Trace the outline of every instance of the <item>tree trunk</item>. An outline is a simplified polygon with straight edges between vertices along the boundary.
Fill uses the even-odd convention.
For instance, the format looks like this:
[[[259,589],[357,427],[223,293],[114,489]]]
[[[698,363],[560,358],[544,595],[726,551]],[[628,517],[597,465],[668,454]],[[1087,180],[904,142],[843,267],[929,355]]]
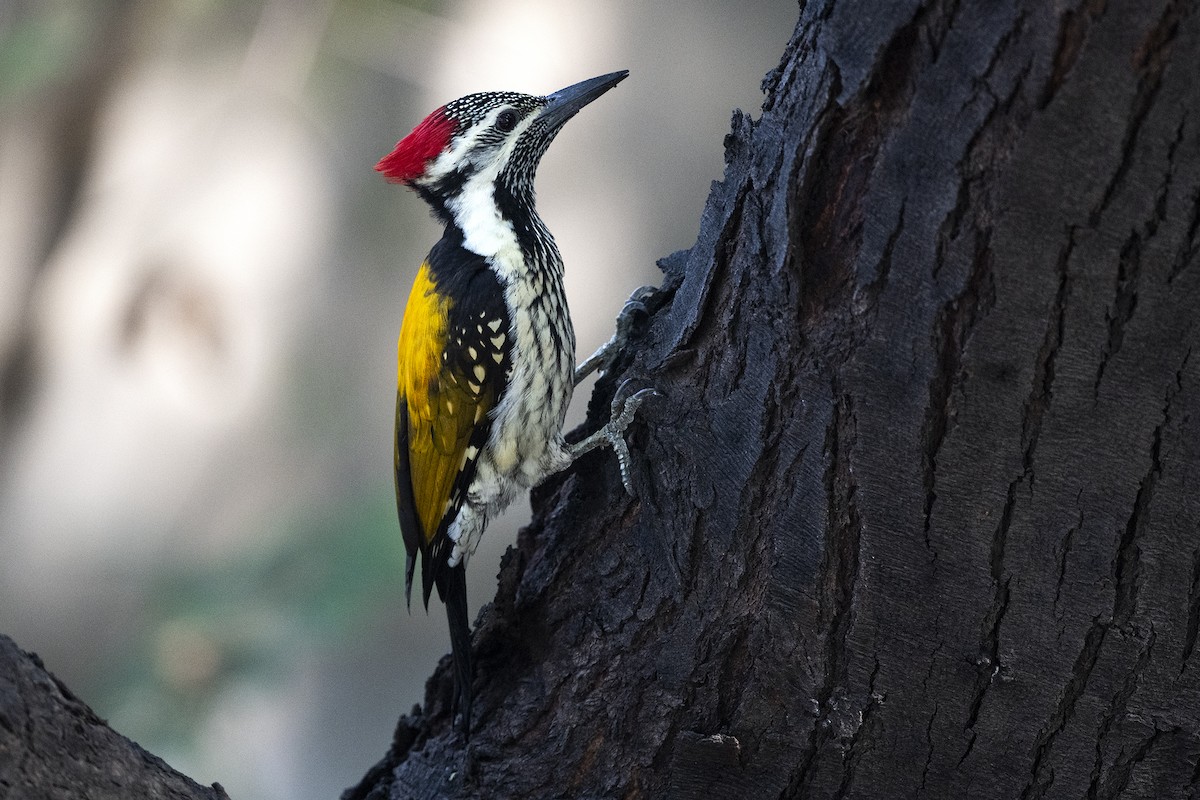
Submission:
[[[425,708],[401,720],[389,755],[344,797],[865,797],[1200,797],[1200,380],[1200,330],[1200,17],[1194,2],[880,3],[807,3],[779,68],[768,76],[761,120],[735,114],[724,181],[713,188],[695,247],[664,260],[665,289],[618,378],[663,393],[642,408],[633,438],[638,499],[624,497],[611,455],[600,453],[535,492],[535,520],[503,562],[497,599],[481,613],[476,634],[476,724],[469,744],[450,731],[447,664],[430,680]],[[602,422],[615,381],[602,382],[589,423]]]
[[[0,635],[0,798],[7,800],[130,800],[229,800],[219,783],[209,787],[200,786],[111,729],[44,668],[37,657],[24,653],[7,637]]]
[[[713,188],[695,247],[664,260],[665,282],[634,346],[593,397],[589,425],[603,421],[614,386],[655,386],[664,396],[643,406],[632,436],[638,499],[625,497],[610,454],[597,452],[535,492],[535,519],[503,562],[497,599],[481,613],[475,637],[477,718],[469,744],[451,730],[448,659],[428,683],[426,706],[401,719],[389,753],[345,798],[463,797],[882,798],[1200,797],[1200,354],[1192,359],[1200,310],[1200,11],[1195,3],[1086,0],[1066,9],[1038,0],[981,4],[830,1],[805,5],[780,67],[768,76],[761,120],[734,115],[725,180]],[[216,797],[115,735],[30,659],[0,639],[0,787],[5,797],[130,796]]]

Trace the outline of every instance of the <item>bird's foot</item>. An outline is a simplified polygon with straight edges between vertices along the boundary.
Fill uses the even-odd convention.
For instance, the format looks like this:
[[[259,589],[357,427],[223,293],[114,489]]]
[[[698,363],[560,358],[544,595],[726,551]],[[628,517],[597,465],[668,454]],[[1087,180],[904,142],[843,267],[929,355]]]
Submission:
[[[661,395],[654,388],[644,388],[627,397],[619,390],[611,405],[611,420],[598,431],[569,448],[572,461],[598,447],[607,445],[612,449],[617,459],[623,484],[629,496],[636,496],[631,477],[631,456],[623,434],[634,418],[640,406],[649,398]]]
[[[656,287],[646,285],[634,291],[624,305],[617,318],[613,336],[592,355],[577,367],[573,381],[577,385],[590,374],[598,370],[606,372],[624,349],[628,343],[636,317],[650,312],[646,302],[660,290]]]

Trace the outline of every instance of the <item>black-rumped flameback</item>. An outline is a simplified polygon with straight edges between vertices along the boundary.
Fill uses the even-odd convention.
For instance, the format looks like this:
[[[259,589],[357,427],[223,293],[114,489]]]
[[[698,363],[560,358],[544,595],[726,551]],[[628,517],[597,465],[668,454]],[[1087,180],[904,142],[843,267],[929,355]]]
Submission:
[[[617,450],[626,486],[628,453],[621,433],[647,390],[626,401],[626,410],[594,435],[574,446],[563,440],[562,424],[576,381],[574,335],[563,286],[563,263],[554,239],[535,210],[533,181],[539,161],[562,126],[583,107],[627,77],[625,71],[593,78],[544,97],[508,92],[479,93],[460,98],[434,111],[375,166],[388,180],[412,187],[430,206],[446,229],[419,269],[405,309],[399,337],[394,467],[400,526],[407,551],[406,588],[409,598],[418,555],[424,603],[435,586],[448,612],[461,730],[470,732],[472,675],[464,568],[489,519],[509,505],[514,498],[593,447],[609,443]]]

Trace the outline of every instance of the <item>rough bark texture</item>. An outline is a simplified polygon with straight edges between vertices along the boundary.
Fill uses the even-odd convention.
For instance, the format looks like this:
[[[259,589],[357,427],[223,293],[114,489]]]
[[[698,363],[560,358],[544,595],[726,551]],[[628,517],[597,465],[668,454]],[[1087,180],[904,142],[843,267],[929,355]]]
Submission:
[[[451,730],[448,660],[429,682],[426,706],[401,719],[390,752],[345,799],[464,797],[875,798],[1200,798],[1200,354],[1193,356],[1200,330],[1200,8],[1183,0],[983,3],[831,0],[806,4],[779,68],[768,76],[762,118],[734,117],[724,181],[714,186],[695,247],[664,260],[665,286],[616,378],[664,394],[644,407],[633,435],[638,500],[625,497],[609,454],[597,453],[535,493],[535,519],[502,564],[496,601],[482,612],[476,633],[476,722],[469,744]],[[184,779],[109,730],[30,658],[0,638],[0,793],[7,797],[220,797]],[[616,380],[606,378],[593,401],[591,425],[603,420]]]
[[[446,664],[430,681],[426,706],[401,720],[390,753],[345,798],[524,797],[1188,798],[1200,794],[1200,380],[1200,156],[1200,17],[1195,2],[889,2],[808,2],[779,68],[767,77],[763,117],[734,116],[724,181],[714,186],[695,247],[664,260],[665,289],[619,379],[657,387],[665,397],[644,407],[633,435],[639,499],[624,497],[610,454],[597,454],[535,494],[535,520],[503,563],[497,600],[481,614],[477,632],[476,723],[469,745],[450,731]],[[607,382],[593,402],[591,425],[607,415]]]
[[[168,765],[111,729],[44,668],[36,656],[22,652],[8,637],[0,635],[0,798],[7,800],[126,800],[133,798],[184,800],[229,800],[219,785],[203,787],[171,769]]]

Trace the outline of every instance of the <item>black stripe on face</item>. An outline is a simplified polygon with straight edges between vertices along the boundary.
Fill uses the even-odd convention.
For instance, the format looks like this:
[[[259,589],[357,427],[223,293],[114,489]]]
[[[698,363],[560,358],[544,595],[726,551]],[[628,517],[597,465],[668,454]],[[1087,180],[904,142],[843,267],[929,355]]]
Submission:
[[[466,162],[442,178],[436,185],[433,190],[442,197],[449,198],[455,197],[460,193],[467,182],[476,173],[476,168],[470,162]]]

